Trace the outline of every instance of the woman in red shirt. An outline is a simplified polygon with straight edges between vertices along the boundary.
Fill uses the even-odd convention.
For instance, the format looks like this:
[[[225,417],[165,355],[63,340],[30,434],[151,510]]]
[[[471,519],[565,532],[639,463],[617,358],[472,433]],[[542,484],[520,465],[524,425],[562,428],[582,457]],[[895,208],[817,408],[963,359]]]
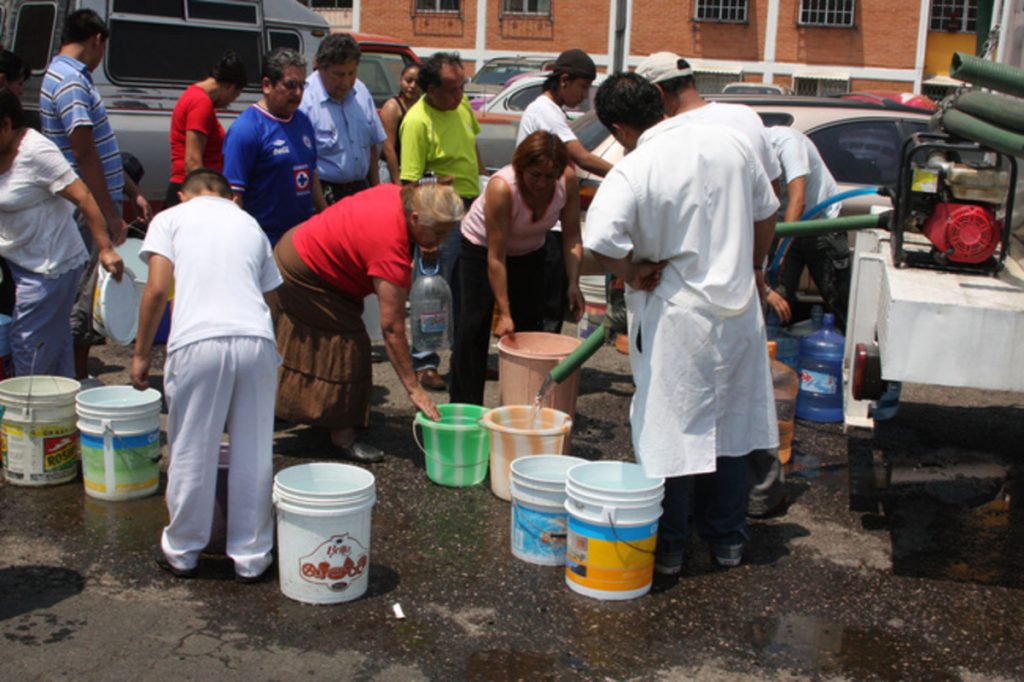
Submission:
[[[179,203],[178,193],[182,181],[187,173],[201,166],[223,172],[223,159],[222,148],[225,131],[218,119],[215,110],[225,108],[235,101],[246,84],[245,66],[234,51],[228,49],[206,79],[188,87],[178,101],[172,113],[169,141],[171,150],[171,175],[164,206],[169,207]]]
[[[441,418],[437,408],[416,379],[405,331],[405,306],[411,282],[412,241],[424,249],[436,249],[463,214],[462,201],[450,186],[442,184],[407,185],[381,184],[341,200],[283,235],[273,251],[285,284],[266,296],[274,319],[277,342],[282,358],[275,415],[284,420],[329,429],[332,442],[348,458],[366,463],[380,460],[384,455],[379,449],[356,440],[356,430],[367,427],[372,384],[371,341],[361,317],[364,297],[376,292],[380,302],[382,330],[388,357],[415,407],[434,419]]]

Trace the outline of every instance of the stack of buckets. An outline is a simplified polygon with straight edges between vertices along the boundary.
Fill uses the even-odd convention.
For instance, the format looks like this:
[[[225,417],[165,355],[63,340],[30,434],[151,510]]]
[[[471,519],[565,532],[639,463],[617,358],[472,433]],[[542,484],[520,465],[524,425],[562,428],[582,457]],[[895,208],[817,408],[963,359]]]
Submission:
[[[539,565],[565,565],[565,580],[570,589],[580,594],[603,600],[625,600],[641,596],[649,591],[653,580],[654,557],[664,480],[647,478],[638,464],[611,461],[585,462],[576,458],[560,456],[538,456],[517,459],[512,465],[511,553],[522,560]]]

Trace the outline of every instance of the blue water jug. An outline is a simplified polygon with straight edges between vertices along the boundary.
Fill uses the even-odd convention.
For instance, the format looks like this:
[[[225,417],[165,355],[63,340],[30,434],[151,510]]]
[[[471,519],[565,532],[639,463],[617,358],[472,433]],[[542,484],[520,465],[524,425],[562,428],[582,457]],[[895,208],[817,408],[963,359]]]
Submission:
[[[773,309],[768,308],[765,319],[767,341],[776,341],[776,359],[796,371],[798,370],[798,365],[800,346],[800,341],[780,327],[778,316]]]
[[[826,313],[823,318],[822,329],[802,338],[800,344],[800,387],[797,400],[796,416],[801,419],[817,422],[838,422],[843,420],[842,368],[844,349],[844,336],[836,329],[834,314]]]

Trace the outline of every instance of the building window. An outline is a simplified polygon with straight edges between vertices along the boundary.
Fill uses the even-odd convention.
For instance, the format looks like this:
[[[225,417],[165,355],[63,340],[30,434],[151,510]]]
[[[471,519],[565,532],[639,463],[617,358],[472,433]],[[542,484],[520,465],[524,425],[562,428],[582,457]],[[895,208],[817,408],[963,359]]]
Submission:
[[[741,22],[747,22],[747,0],[695,0],[695,7],[694,18],[698,21]]]
[[[850,83],[848,78],[803,76],[796,75],[793,79],[793,88],[796,95],[823,96],[831,96],[845,94],[850,92]]]
[[[503,13],[508,14],[520,14],[549,16],[551,13],[551,0],[503,0]]]
[[[353,0],[302,0],[304,5],[305,4],[315,9],[352,9],[353,5]]]
[[[415,8],[416,12],[460,12],[460,0],[415,0]]]
[[[799,20],[799,25],[839,27],[852,27],[854,23],[854,10],[855,0],[801,0]]]
[[[942,31],[968,33],[974,33],[976,29],[977,5],[977,0],[931,0],[931,9],[930,30],[935,31]]]

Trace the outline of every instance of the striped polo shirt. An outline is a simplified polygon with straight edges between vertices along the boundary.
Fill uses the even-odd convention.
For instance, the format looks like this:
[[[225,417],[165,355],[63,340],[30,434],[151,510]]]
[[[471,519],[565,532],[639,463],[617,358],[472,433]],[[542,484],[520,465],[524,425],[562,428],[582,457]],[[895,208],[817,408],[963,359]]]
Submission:
[[[90,71],[86,65],[76,59],[63,55],[58,55],[53,58],[43,78],[40,95],[40,115],[42,132],[57,145],[77,173],[81,175],[68,135],[78,126],[88,126],[92,128],[94,141],[102,163],[108,190],[116,206],[120,208],[123,197],[124,178],[122,161],[116,139],[101,98],[92,80]]]

